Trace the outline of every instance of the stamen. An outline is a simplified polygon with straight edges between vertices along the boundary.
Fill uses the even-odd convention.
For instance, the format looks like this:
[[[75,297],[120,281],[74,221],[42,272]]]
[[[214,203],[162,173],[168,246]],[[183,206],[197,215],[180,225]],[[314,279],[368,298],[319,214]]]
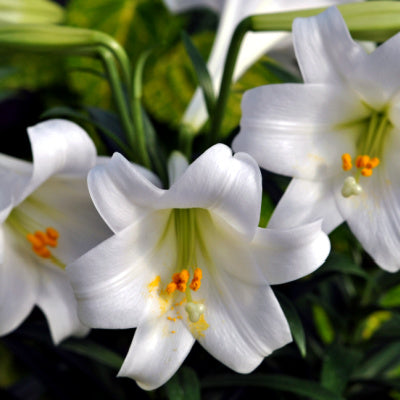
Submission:
[[[191,302],[188,302],[185,307],[186,312],[187,311],[189,318],[190,321],[194,323],[198,322],[202,314],[204,314],[205,308],[204,304]]]
[[[367,167],[367,166],[370,161],[370,157],[367,155],[358,155],[356,159],[356,167],[358,168],[362,168]]]
[[[30,233],[26,235],[26,239],[32,244],[32,249],[34,253],[43,258],[51,258],[57,261],[55,257],[53,257],[51,251],[45,246],[57,247],[59,234],[57,230],[53,228],[48,227],[45,232],[37,231],[33,234]]]
[[[378,157],[373,157],[375,158],[370,159],[369,164],[368,162],[366,167],[372,169],[376,167],[380,164],[380,161]]]
[[[185,292],[186,291],[187,283],[189,279],[189,274],[188,270],[184,269],[180,272],[176,273],[173,274],[172,278],[172,282],[170,282],[167,286],[166,290],[168,294],[171,294],[177,290],[181,292]]]
[[[364,168],[361,170],[361,174],[366,177],[367,177],[371,176],[373,172],[372,168]]]
[[[194,272],[194,276],[189,286],[193,291],[197,291],[200,288],[201,284],[202,275],[202,271],[200,268],[196,268]]]
[[[343,170],[347,171],[352,169],[352,160],[350,154],[346,153],[342,155],[342,166]]]

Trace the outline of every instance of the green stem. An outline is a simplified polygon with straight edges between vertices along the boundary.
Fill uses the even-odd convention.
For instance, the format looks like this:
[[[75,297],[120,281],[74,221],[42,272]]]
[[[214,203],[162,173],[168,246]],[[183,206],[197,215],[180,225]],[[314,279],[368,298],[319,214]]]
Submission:
[[[123,89],[115,63],[114,55],[104,48],[100,48],[99,52],[110,83],[117,109],[121,119],[121,122],[126,133],[128,142],[136,155],[136,158],[139,158],[136,146],[137,145],[134,128],[127,100],[123,91]]]
[[[144,124],[142,104],[142,88],[143,72],[146,61],[150,54],[150,50],[141,56],[138,61],[134,72],[132,108],[133,110],[133,121],[136,133],[137,148],[140,158],[142,165],[151,170],[151,163],[149,155],[147,150],[146,143],[145,125]]]
[[[224,70],[218,97],[214,111],[214,113],[211,117],[211,131],[209,137],[209,145],[219,142],[219,139],[222,122],[230,92],[233,74],[242,41],[246,33],[251,30],[252,24],[252,17],[247,17],[235,29],[226,57]]]

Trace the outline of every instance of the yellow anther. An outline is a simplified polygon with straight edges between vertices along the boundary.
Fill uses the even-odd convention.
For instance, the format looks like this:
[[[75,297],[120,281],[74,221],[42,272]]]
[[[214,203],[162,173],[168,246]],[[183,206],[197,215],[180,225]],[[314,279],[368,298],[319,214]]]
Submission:
[[[171,333],[174,334],[177,332],[173,330],[172,329]]]
[[[168,284],[166,290],[168,294],[172,294],[177,288],[177,286],[175,282],[172,282]]]
[[[342,166],[343,170],[347,171],[351,169],[352,169],[352,160],[350,154],[346,153],[342,155]]]
[[[175,322],[176,320],[177,319],[169,316],[168,315],[167,319],[172,322]]]
[[[361,174],[366,177],[367,177],[371,176],[373,172],[372,168],[364,168],[361,170]]]

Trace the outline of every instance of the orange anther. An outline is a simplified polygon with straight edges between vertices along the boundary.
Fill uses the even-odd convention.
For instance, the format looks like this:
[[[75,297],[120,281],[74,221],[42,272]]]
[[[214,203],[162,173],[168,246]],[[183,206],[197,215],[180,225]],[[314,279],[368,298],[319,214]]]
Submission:
[[[179,277],[182,282],[187,283],[189,279],[189,275],[190,277],[188,270],[184,269],[179,273]]]
[[[186,290],[186,283],[184,282],[179,282],[177,285],[177,289],[181,292],[185,292]]]
[[[46,233],[41,231],[37,231],[33,234],[26,235],[27,240],[32,244],[32,250],[38,255],[44,258],[50,258],[52,255],[50,251],[46,246],[48,245],[52,247],[57,247],[57,240],[59,235],[57,231],[53,228],[50,227],[46,229]]]
[[[44,258],[50,258],[51,256],[51,252],[44,246],[40,247],[33,247],[34,252],[38,255]]]
[[[366,177],[368,177],[372,175],[373,171],[371,168],[364,168],[361,170],[361,174]]]
[[[42,247],[44,244],[41,239],[32,234],[27,234],[26,237],[29,242],[35,247]]]
[[[376,167],[380,164],[380,161],[378,157],[375,157],[371,159],[370,160],[366,167],[372,169]]]
[[[34,234],[34,235],[37,239],[41,241],[41,242],[44,246],[46,243],[47,237],[45,233],[41,231],[36,231]]]
[[[174,282],[172,282],[168,284],[166,290],[168,294],[172,294],[177,288],[177,284]]]
[[[172,276],[172,282],[177,283],[175,284],[179,283],[180,279],[180,273],[178,272],[179,273],[174,273]]]
[[[200,279],[201,281],[202,277],[202,270],[200,268],[196,268],[194,272],[194,279]]]
[[[201,284],[201,283],[200,279],[196,279],[194,278],[191,283],[189,287],[194,291],[196,291],[200,288]]]
[[[356,164],[357,168],[362,168],[367,167],[367,165],[370,161],[370,157],[367,155],[359,155],[356,160]]]
[[[352,160],[350,154],[346,153],[342,155],[342,166],[343,170],[347,171],[351,169],[352,169]]]

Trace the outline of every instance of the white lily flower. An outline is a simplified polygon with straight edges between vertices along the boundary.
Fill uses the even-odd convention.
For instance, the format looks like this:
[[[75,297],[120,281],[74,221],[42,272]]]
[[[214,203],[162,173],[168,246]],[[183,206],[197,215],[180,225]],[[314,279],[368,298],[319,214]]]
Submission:
[[[397,271],[400,267],[400,193],[399,176],[400,126],[400,86],[398,75],[400,35],[396,35],[369,54],[356,42],[352,39],[340,13],[336,8],[331,8],[318,16],[307,19],[296,19],[293,26],[293,34],[296,53],[305,84],[266,85],[245,93],[242,104],[243,113],[240,132],[233,144],[235,149],[248,152],[253,155],[261,167],[285,175],[294,177],[273,215],[270,222],[271,226],[292,226],[319,218],[324,218],[323,229],[328,233],[344,221],[379,266],[388,271]]]
[[[319,222],[291,230],[274,230],[257,228],[261,204],[261,176],[258,166],[251,157],[243,153],[234,155],[226,145],[214,145],[188,167],[185,159],[177,153],[171,158],[170,174],[175,180],[169,190],[164,190],[150,182],[139,170],[119,154],[114,154],[109,163],[92,169],[89,175],[89,189],[96,207],[115,235],[67,266],[67,271],[78,302],[78,316],[90,327],[120,329],[137,327],[132,344],[118,375],[133,378],[145,390],[155,389],[167,381],[181,365],[196,339],[212,355],[235,371],[247,373],[255,369],[265,356],[292,340],[285,317],[269,285],[291,281],[312,272],[323,262],[329,251],[330,245],[326,235],[321,231]]]
[[[57,343],[69,335],[82,336],[88,332],[88,328],[82,325],[77,316],[75,298],[64,269],[66,264],[109,236],[110,232],[98,215],[90,198],[86,182],[87,173],[96,162],[96,151],[93,143],[84,131],[74,123],[64,120],[50,120],[28,128],[34,162],[26,162],[0,153],[0,335],[8,334],[19,326],[30,313],[35,305],[39,306],[44,313],[48,321],[53,342]]]
[[[216,37],[208,61],[208,67],[212,80],[215,92],[218,93],[222,77],[226,55],[235,29],[243,19],[251,15],[281,12],[330,6],[330,5],[351,2],[347,0],[310,0],[303,2],[295,0],[177,0],[164,0],[168,7],[174,12],[180,12],[199,7],[209,7],[221,15]],[[239,79],[246,70],[252,65],[264,54],[290,38],[290,32],[248,32],[242,43],[233,74],[233,81]],[[183,123],[191,127],[194,131],[198,131],[206,121],[208,117],[203,96],[198,88],[183,117]]]

